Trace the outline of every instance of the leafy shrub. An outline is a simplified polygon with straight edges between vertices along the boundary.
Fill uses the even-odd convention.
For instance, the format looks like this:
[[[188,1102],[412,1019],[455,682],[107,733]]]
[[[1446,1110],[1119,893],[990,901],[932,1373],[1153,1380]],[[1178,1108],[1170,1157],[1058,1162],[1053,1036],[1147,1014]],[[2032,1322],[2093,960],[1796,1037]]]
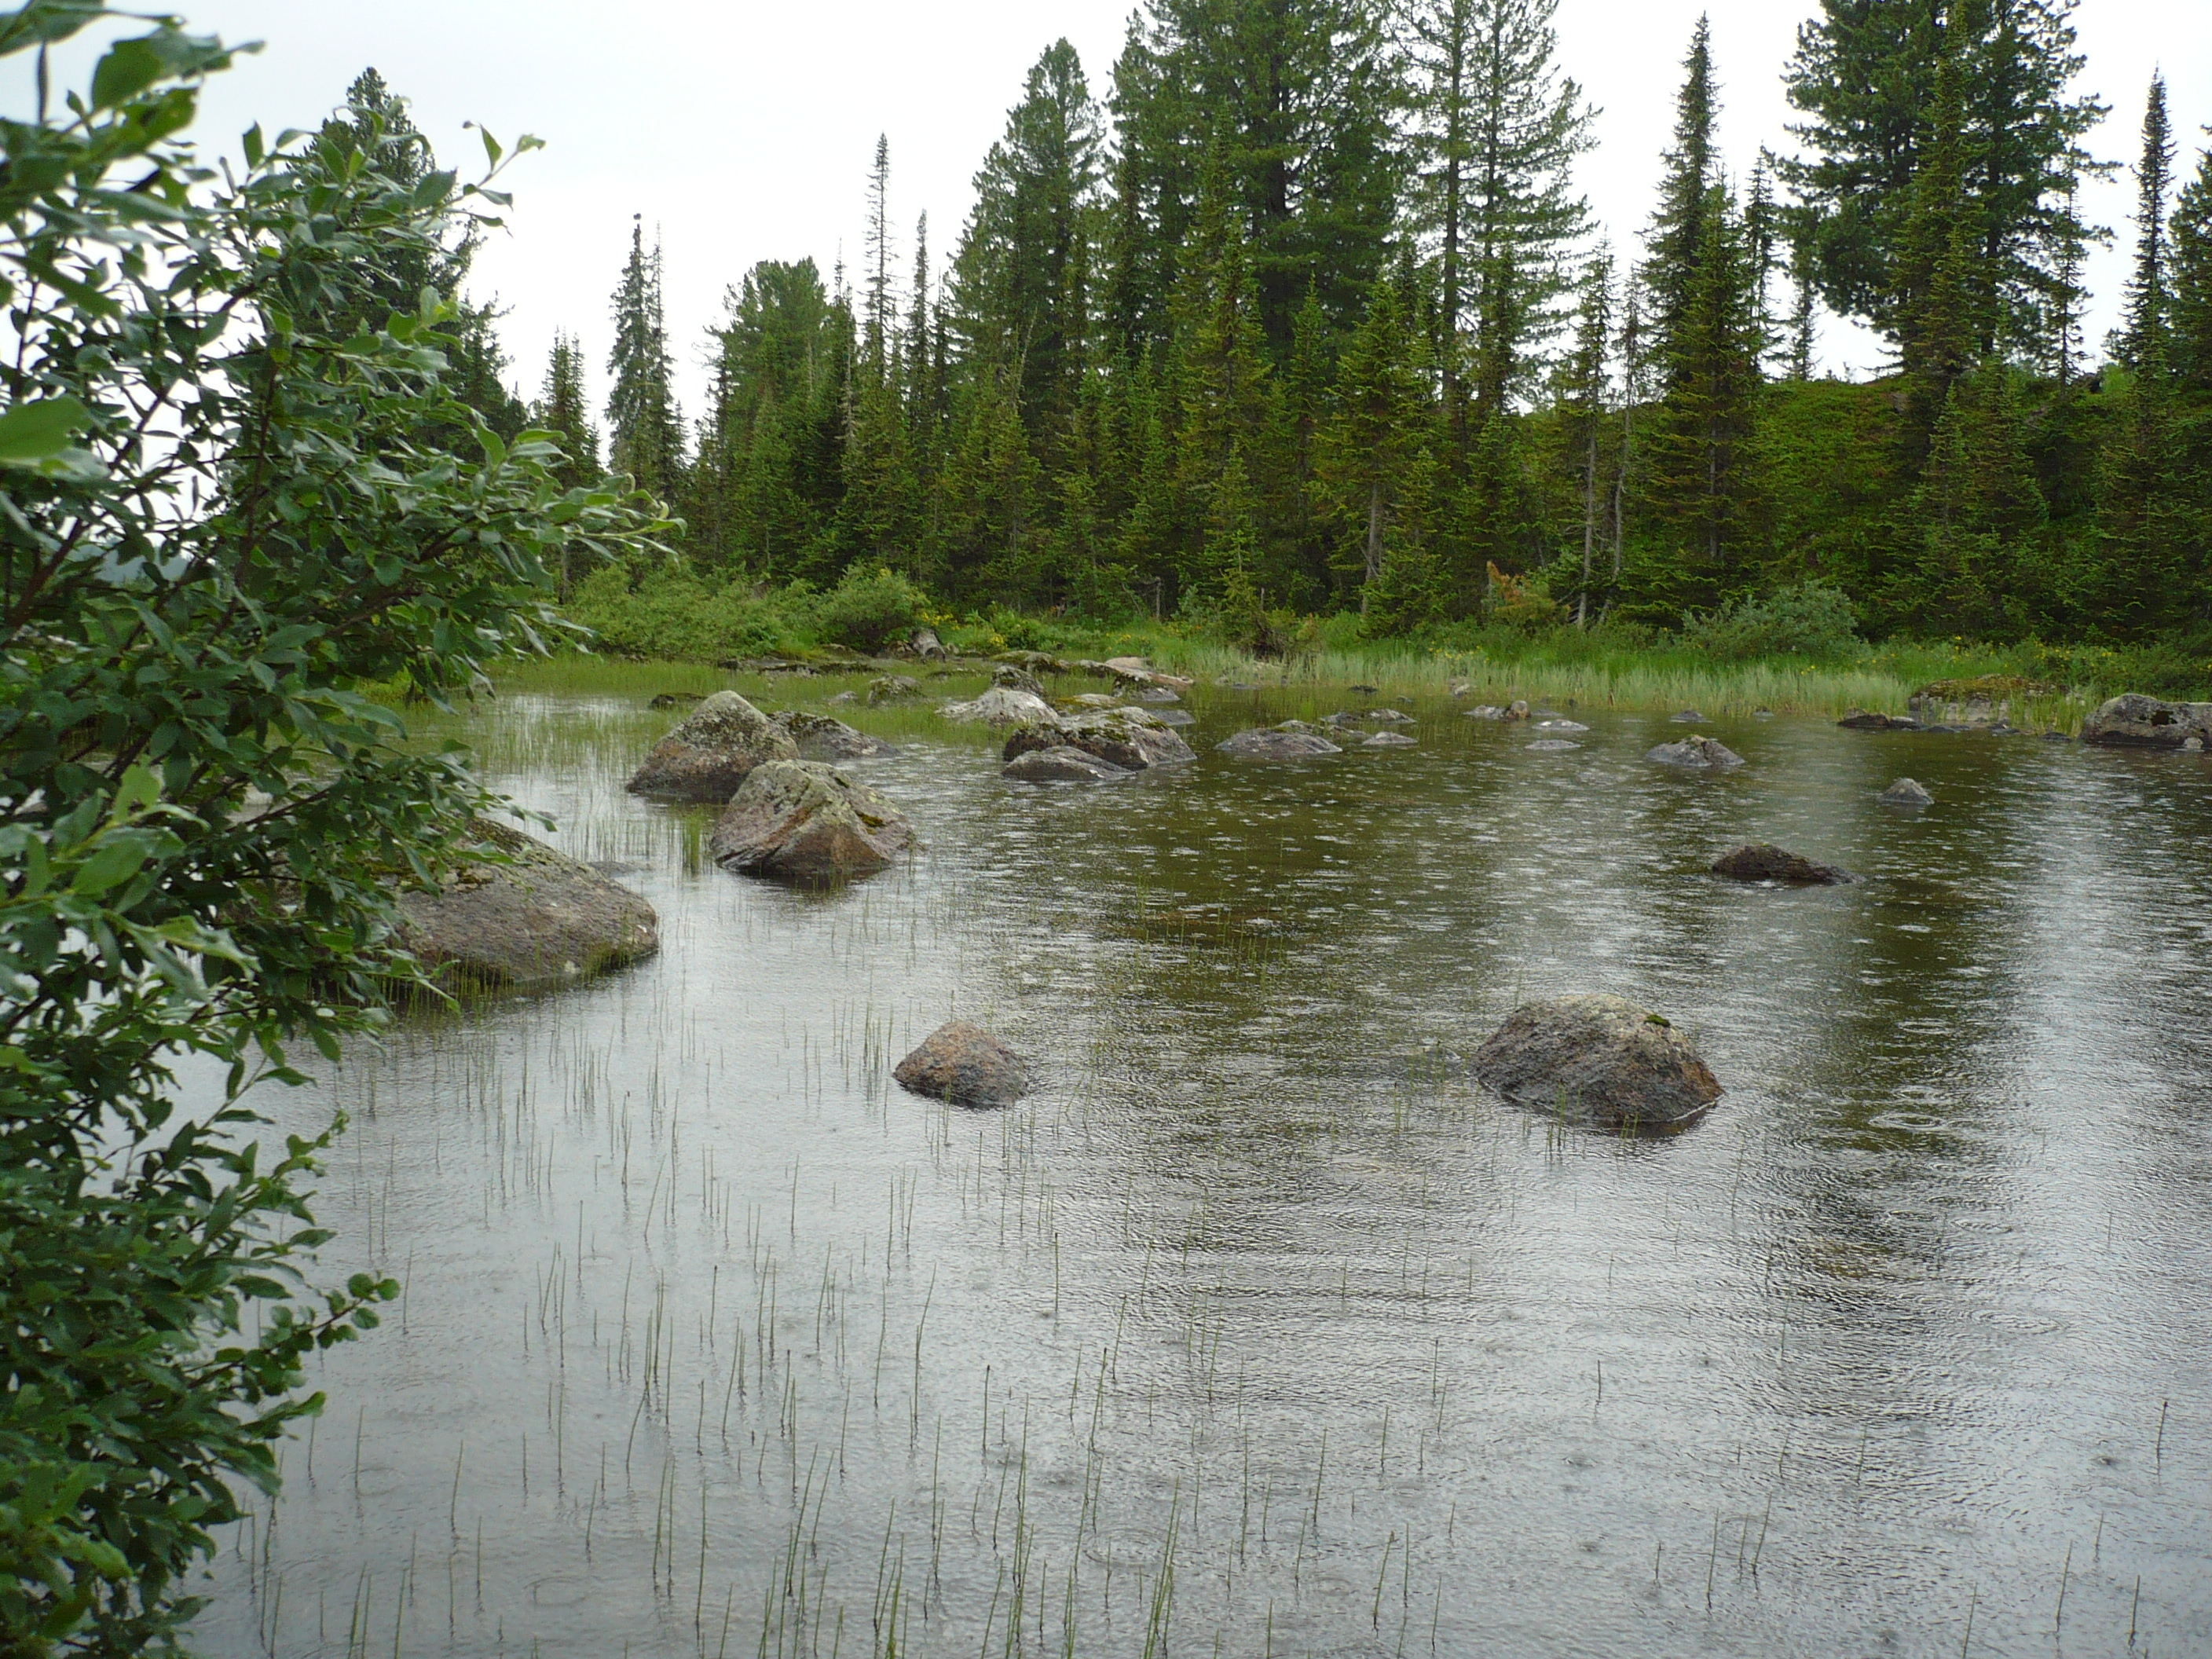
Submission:
[[[1489,582],[1488,617],[1494,623],[1524,634],[1534,634],[1553,627],[1564,619],[1564,610],[1551,596],[1540,576],[1532,574],[1516,577],[1504,574],[1493,562],[1486,566]]]
[[[847,571],[836,587],[823,598],[817,614],[824,637],[865,653],[872,653],[910,635],[917,629],[928,606],[927,594],[904,575],[884,568],[856,564]]]
[[[639,574],[619,563],[604,566],[575,586],[563,609],[568,617],[592,630],[598,648],[619,656],[716,664],[738,658],[780,653],[802,648],[809,635],[813,597],[803,584],[760,597],[748,580],[712,586],[680,566],[656,565]]]
[[[573,549],[621,555],[652,528],[611,491],[557,483],[548,434],[500,440],[440,377],[457,343],[453,307],[412,283],[398,312],[380,288],[400,271],[443,269],[485,199],[448,172],[423,173],[377,109],[270,145],[253,129],[239,172],[210,170],[177,136],[226,51],[165,22],[112,47],[64,113],[0,124],[0,265],[14,345],[0,365],[0,579],[11,608],[0,648],[0,992],[9,1006],[0,1113],[0,1654],[173,1653],[196,1573],[248,1488],[277,1486],[276,1443],[321,1397],[301,1393],[309,1357],[368,1328],[399,1287],[374,1273],[319,1283],[308,1194],[327,1136],[257,1144],[248,1088],[301,1080],[284,1049],[307,1042],[333,1058],[395,985],[425,983],[399,947],[394,890],[458,869],[474,816],[501,805],[454,754],[416,743],[364,685],[447,701],[556,629],[550,573]],[[35,0],[0,19],[0,58],[65,40],[103,15],[79,0]],[[192,1054],[228,1080],[201,1116],[185,1115],[173,1066]]]
[[[1856,633],[1857,617],[1850,601],[1839,589],[1821,581],[1806,581],[1778,589],[1766,597],[1740,599],[1702,617],[1685,617],[1683,643],[1719,660],[1735,660],[1778,656],[1798,656],[1826,662],[1849,657],[1863,648]]]

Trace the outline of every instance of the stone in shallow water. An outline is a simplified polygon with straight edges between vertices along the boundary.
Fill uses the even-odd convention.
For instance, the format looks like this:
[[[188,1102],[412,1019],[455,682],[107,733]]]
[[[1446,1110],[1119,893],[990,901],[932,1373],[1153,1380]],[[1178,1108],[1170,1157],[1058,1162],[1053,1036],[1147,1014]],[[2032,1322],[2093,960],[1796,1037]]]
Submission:
[[[1714,738],[1694,736],[1653,748],[1645,757],[1648,762],[1688,769],[1726,770],[1744,765],[1743,759]]]
[[[1618,995],[1569,995],[1522,1006],[1473,1056],[1473,1073],[1486,1088],[1516,1103],[1581,1123],[1613,1130],[1662,1129],[1684,1124],[1705,1112],[1723,1091],[1686,1036],[1660,1016]]]
[[[881,870],[914,839],[906,818],[881,794],[825,763],[791,760],[766,763],[750,774],[721,814],[708,841],[709,854],[726,867],[750,875],[805,882],[835,881]]]
[[[1341,752],[1340,746],[1310,730],[1286,729],[1279,726],[1243,732],[1216,745],[1217,751],[1237,758],[1259,760],[1289,760]]]
[[[896,752],[892,745],[830,717],[805,711],[783,710],[770,717],[793,736],[802,759],[836,760],[886,756]]]
[[[1534,729],[1559,734],[1585,732],[1589,729],[1585,724],[1561,717],[1536,721]]]
[[[1014,686],[994,684],[973,701],[945,704],[939,710],[943,719],[964,723],[980,723],[996,727],[1009,727],[1054,718],[1054,711],[1040,695]]]
[[[1017,1053],[1000,1040],[969,1022],[953,1020],[940,1027],[899,1063],[892,1076],[908,1091],[964,1106],[1009,1105],[1027,1091],[1030,1068]]]
[[[1361,746],[1375,747],[1414,746],[1415,740],[1412,738],[1395,732],[1386,731],[1376,732],[1364,739]]]
[[[458,872],[439,892],[405,892],[397,898],[402,941],[436,982],[455,990],[532,992],[566,984],[651,954],[659,948],[657,914],[647,900],[512,826],[479,819],[470,833],[475,847],[503,857],[507,862],[472,864]]]
[[[2191,735],[2201,738],[2212,729],[2212,703],[2169,702],[2138,694],[2127,694],[2107,700],[2084,720],[2081,736],[2086,744],[2180,749]]]
[[[1183,763],[1196,758],[1189,745],[1165,724],[1162,716],[1143,708],[1119,708],[1079,715],[1042,720],[1019,726],[1008,736],[1000,757],[1009,763],[1025,751],[1072,745],[1130,771]]]
[[[1753,844],[1741,847],[1717,860],[1711,867],[1713,872],[1744,882],[1778,882],[1798,885],[1847,884],[1856,879],[1850,873],[1837,867],[1819,864],[1771,844]]]
[[[1011,781],[1037,782],[1058,781],[1103,781],[1129,776],[1132,772],[1081,750],[1065,744],[1050,748],[1024,751],[1004,765],[1001,776]]]
[[[625,786],[632,793],[683,800],[726,802],[755,767],[769,760],[797,758],[797,745],[792,736],[738,693],[727,690],[712,695],[656,744]]]
[[[1386,724],[1413,723],[1413,716],[1395,708],[1383,707],[1368,711],[1363,717],[1370,721]]]
[[[1553,738],[1535,740],[1525,745],[1526,750],[1535,752],[1555,753],[1577,750],[1583,745],[1571,739],[1561,738]]]
[[[1705,717],[1698,710],[1684,710],[1673,714],[1668,718],[1673,723],[1697,724],[1704,722]]]
[[[1932,804],[1934,798],[1929,791],[1912,779],[1908,777],[1897,780],[1877,798],[1885,805],[1911,807],[1919,807]]]

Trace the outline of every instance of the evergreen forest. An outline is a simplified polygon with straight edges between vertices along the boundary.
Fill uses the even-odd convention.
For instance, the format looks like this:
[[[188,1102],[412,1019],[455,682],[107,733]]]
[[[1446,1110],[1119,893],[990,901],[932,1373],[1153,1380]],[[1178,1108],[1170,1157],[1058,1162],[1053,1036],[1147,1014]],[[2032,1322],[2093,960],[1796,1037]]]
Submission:
[[[858,268],[763,260],[728,286],[706,408],[677,407],[658,251],[638,226],[617,288],[603,453],[573,339],[556,343],[536,417],[564,434],[579,478],[602,465],[672,505],[686,583],[830,586],[853,571],[893,572],[956,612],[991,606],[1088,619],[1162,616],[1267,650],[1297,615],[1358,615],[1359,634],[1449,639],[1473,629],[1603,628],[1626,643],[1760,603],[1879,637],[2194,644],[2212,633],[2212,159],[2148,87],[2138,156],[2115,162],[2086,148],[2108,105],[2086,89],[2069,0],[1823,0],[1782,70],[1797,118],[1791,154],[1723,155],[1709,27],[1687,40],[1659,190],[1642,225],[1599,225],[1575,182],[1595,117],[1544,0],[1151,0],[1101,87],[1063,40],[1038,58],[975,179],[975,207],[945,254],[895,221],[890,145],[878,141]],[[2135,247],[2121,328],[2084,338],[2084,253],[2118,235]],[[1864,324],[1885,345],[1887,371],[1869,380],[1822,374],[1815,320],[1825,313]],[[2080,186],[2126,166],[2138,189],[2132,225],[2085,223]],[[598,599],[668,577],[633,567],[599,577]]]

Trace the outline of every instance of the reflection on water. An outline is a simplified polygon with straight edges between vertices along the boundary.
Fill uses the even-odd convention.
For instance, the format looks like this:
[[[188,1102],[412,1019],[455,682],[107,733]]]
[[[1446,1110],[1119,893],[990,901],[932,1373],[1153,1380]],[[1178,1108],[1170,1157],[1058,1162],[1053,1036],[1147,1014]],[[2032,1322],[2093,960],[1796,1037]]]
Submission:
[[[582,857],[623,861],[664,918],[659,958],[575,993],[419,1023],[276,1111],[292,1122],[353,1112],[320,1206],[349,1255],[409,1285],[387,1328],[327,1359],[328,1412],[287,1450],[287,1494],[226,1550],[200,1639],[212,1654],[1773,1654],[2212,1650],[2212,1128],[2207,1128],[2212,772],[2195,758],[2114,755],[2027,739],[1862,734],[1785,720],[1711,726],[1749,764],[1711,778],[1644,765],[1665,720],[1597,714],[1577,751],[1529,753],[1527,732],[1422,706],[1415,747],[1243,766],[1210,750],[1237,725],[1319,709],[1199,696],[1198,765],[1103,787],[1005,785],[981,739],[921,737],[865,773],[912,812],[926,850],[890,874],[827,895],[753,884],[701,862],[702,815],[624,796],[622,777],[668,718],[617,700],[510,699],[477,725],[488,765]],[[1565,1131],[1477,1091],[1464,1059],[1520,998],[1601,988],[1644,1000],[1692,1030],[1729,1092],[1691,1133],[1641,1144]],[[953,1013],[981,1020],[1046,1066],[1046,1087],[1012,1111],[976,1115],[902,1095],[889,1066]],[[1869,878],[1848,888],[1742,890],[1702,873],[1716,854],[1767,839]],[[1909,771],[1937,805],[1900,817],[1874,797]]]

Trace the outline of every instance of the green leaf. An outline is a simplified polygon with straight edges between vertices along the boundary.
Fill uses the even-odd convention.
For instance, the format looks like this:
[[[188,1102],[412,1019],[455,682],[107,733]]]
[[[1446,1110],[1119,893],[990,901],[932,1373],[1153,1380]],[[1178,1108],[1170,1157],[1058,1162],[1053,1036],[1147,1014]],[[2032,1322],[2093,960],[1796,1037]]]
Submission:
[[[121,106],[161,78],[167,68],[165,55],[150,39],[143,38],[118,42],[107,52],[96,66],[92,81],[93,107],[109,110]]]
[[[75,396],[64,396],[16,405],[0,416],[0,465],[34,466],[60,459],[70,448],[70,439],[91,423],[90,411]]]
[[[102,842],[80,868],[71,884],[71,891],[83,896],[99,896],[134,877],[144,865],[153,851],[151,842],[143,836],[117,835]]]

